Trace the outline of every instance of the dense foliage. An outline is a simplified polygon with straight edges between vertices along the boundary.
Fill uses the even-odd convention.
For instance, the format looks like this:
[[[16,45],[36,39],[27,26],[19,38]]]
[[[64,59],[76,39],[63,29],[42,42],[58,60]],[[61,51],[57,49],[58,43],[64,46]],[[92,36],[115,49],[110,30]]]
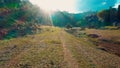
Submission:
[[[30,0],[0,0],[0,39],[7,38],[22,36],[26,35],[27,34],[31,34],[35,33],[35,32],[41,23],[45,23],[45,22],[49,21],[49,19],[45,17],[48,17],[47,13],[45,16],[45,14],[40,8],[36,6],[31,4],[29,1]]]
[[[56,26],[64,27],[68,24],[70,24],[74,27],[86,27],[87,26],[87,22],[85,18],[87,16],[92,14],[96,14],[96,12],[90,12],[92,11],[88,12],[80,13],[75,13],[77,14],[65,12],[58,11],[53,14],[52,15],[52,19],[55,27]]]
[[[120,9],[117,10],[116,8],[109,7],[111,8],[104,10],[100,11],[97,15],[98,15],[100,21],[105,23],[103,24],[106,26],[113,26],[111,25],[116,24],[117,27],[117,23],[119,23],[120,22],[119,15],[120,12],[119,11]]]
[[[92,12],[92,11],[80,13],[73,14],[75,13],[61,12],[59,11],[54,13],[52,16],[53,22],[55,26],[65,27],[68,23],[72,25],[74,27],[80,27],[87,28],[85,27],[90,28],[98,28],[108,26],[114,26],[112,25],[116,26],[120,26],[120,7],[119,5],[118,9],[110,7],[109,9],[102,10],[98,12]]]

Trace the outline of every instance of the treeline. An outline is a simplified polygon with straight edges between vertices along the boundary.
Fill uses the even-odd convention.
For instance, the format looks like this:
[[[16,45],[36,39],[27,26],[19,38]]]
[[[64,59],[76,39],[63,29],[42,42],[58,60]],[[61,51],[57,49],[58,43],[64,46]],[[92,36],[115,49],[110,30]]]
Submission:
[[[89,11],[91,12],[77,13],[77,14],[65,12],[64,10],[64,12],[58,11],[53,14],[52,15],[52,19],[55,27],[56,26],[64,27],[68,24],[70,24],[75,27],[79,27],[80,26],[85,27],[86,23],[85,22],[85,18],[86,16],[91,14],[95,14],[96,12]]]
[[[27,34],[31,34],[35,33],[38,27],[42,24],[47,22],[48,21],[49,21],[47,17],[49,16],[43,12],[45,11],[43,11],[38,7],[34,5],[33,5],[28,1],[30,0],[0,0],[0,39],[15,37],[23,36]]]
[[[87,28],[85,27],[90,28],[99,28],[107,26],[120,26],[120,7],[119,5],[118,9],[110,7],[111,8],[107,9],[97,12],[92,12],[92,11],[80,13],[75,14],[66,12],[61,12],[59,11],[53,14],[52,17],[54,25],[57,26],[64,27],[68,24],[72,25],[74,27],[78,27]]]
[[[97,15],[100,21],[103,22],[104,25],[107,26],[113,26],[111,25],[116,26],[120,26],[120,6],[119,4],[118,9],[110,7],[109,9],[103,10],[99,12],[98,13]]]
[[[102,10],[93,14],[90,14],[84,17],[83,20],[84,20],[86,24],[85,27],[90,28],[99,28],[103,27],[110,26],[120,27],[120,4],[117,9],[115,8],[110,7],[109,9]],[[82,21],[81,23],[83,24]],[[80,25],[81,25],[81,24],[80,23]]]

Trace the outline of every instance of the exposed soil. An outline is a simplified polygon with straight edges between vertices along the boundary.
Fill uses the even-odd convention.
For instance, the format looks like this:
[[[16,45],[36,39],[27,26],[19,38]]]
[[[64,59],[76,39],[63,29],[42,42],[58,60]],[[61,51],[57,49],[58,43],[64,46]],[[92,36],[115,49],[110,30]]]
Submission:
[[[68,45],[66,43],[65,37],[63,33],[65,32],[62,31],[60,36],[62,44],[64,51],[63,49],[64,55],[64,62],[67,62],[68,68],[80,68],[78,67],[78,63],[74,58],[74,56],[73,58],[71,53],[67,47]]]
[[[120,44],[112,42],[113,41],[105,40],[100,40],[102,39],[98,40],[101,41],[97,44],[98,46],[99,48],[99,46],[104,48],[107,52],[120,56]]]

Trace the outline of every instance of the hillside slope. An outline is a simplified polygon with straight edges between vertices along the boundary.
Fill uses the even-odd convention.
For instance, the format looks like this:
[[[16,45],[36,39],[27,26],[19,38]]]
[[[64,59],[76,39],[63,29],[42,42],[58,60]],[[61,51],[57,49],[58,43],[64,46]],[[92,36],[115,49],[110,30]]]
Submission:
[[[28,0],[14,0],[16,1],[10,0],[4,0],[0,1],[0,40],[4,39],[8,39],[10,38],[23,36],[29,34],[34,34],[40,25],[52,25],[50,17],[48,13],[44,13],[46,12],[37,6],[35,5],[34,5]]]

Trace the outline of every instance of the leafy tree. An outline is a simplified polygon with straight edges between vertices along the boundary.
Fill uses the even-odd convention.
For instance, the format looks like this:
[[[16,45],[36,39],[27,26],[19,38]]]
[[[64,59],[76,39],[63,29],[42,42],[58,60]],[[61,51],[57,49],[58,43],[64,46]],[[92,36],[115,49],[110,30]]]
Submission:
[[[27,34],[34,34],[37,29],[40,26],[36,26],[42,23],[40,22],[49,22],[48,19],[49,16],[46,14],[45,16],[45,13],[35,5],[33,5],[28,1],[30,0],[0,0],[0,4],[3,4],[1,5],[0,6],[0,37],[1,39],[4,35],[4,38],[9,38],[14,37],[23,36]]]
[[[87,24],[85,25],[89,28],[97,28],[99,24],[99,22],[98,18],[96,14],[92,14],[85,17],[85,19]]]
[[[110,10],[102,10],[102,11],[98,13],[99,20],[105,23],[103,24],[106,26],[107,26],[111,25],[110,18]]]
[[[109,10],[103,10],[101,11],[97,14],[100,20],[100,21],[104,22],[108,22],[109,18]]]
[[[114,22],[119,22],[120,20],[119,16],[120,18],[120,5],[118,8],[118,12],[116,8],[114,8],[110,7],[109,9],[100,11],[101,12],[98,12],[97,16],[98,16],[100,21],[104,23],[105,26],[109,26],[113,25]]]

